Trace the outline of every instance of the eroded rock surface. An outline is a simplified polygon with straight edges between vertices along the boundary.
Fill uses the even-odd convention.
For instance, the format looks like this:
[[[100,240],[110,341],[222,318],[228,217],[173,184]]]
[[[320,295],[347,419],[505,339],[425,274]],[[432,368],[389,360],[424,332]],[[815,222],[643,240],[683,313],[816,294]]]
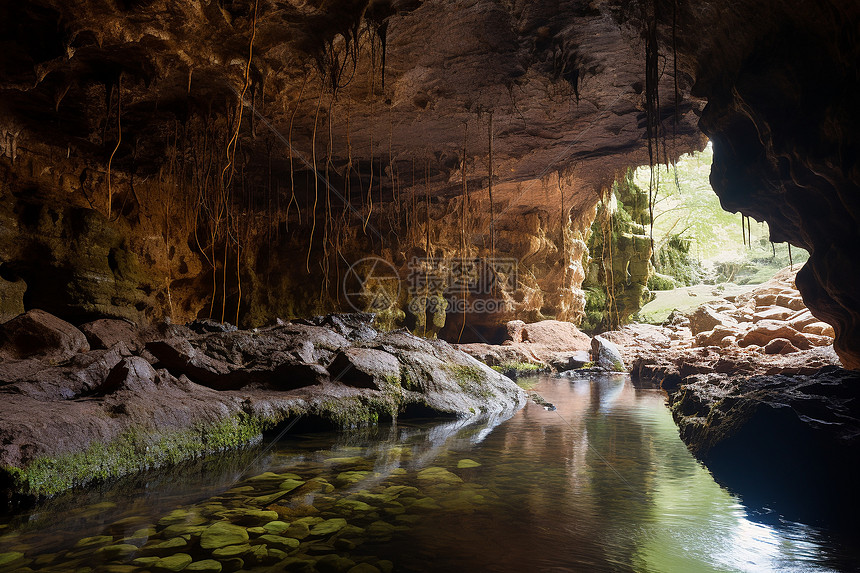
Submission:
[[[0,362],[0,458],[3,490],[16,494],[44,495],[94,480],[126,474],[258,440],[262,432],[297,416],[320,417],[340,426],[375,423],[378,419],[412,415],[474,416],[515,410],[525,402],[525,393],[510,380],[443,341],[425,341],[405,331],[377,332],[372,325],[372,314],[320,318],[320,324],[340,324],[341,334],[326,326],[287,323],[252,331],[210,328],[203,335],[172,326],[162,330],[169,338],[147,342],[146,350],[136,355],[121,341],[106,350],[82,350],[57,365],[55,348],[46,343],[31,348],[26,359],[7,358]],[[39,311],[40,325],[58,326],[62,321]],[[55,341],[67,352],[71,347],[62,336]]]

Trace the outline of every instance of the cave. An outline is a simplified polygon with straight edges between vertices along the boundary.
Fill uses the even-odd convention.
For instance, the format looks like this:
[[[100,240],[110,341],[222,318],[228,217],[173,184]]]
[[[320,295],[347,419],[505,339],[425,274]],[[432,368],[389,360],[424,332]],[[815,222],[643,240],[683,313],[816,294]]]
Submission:
[[[0,492],[0,568],[19,571],[167,571],[280,571],[751,570],[851,570],[860,566],[860,553],[852,546],[860,470],[860,187],[860,4],[846,0],[797,3],[696,0],[338,0],[25,0],[0,4]],[[752,221],[765,225],[769,250],[786,249],[791,265],[762,284],[731,292],[708,286],[705,299],[652,325],[641,319],[662,272],[668,242],[653,238],[660,176],[678,182],[678,163],[700,151],[712,155],[708,181],[724,211],[738,215],[745,244],[753,242]],[[643,531],[638,540],[594,542],[626,528]],[[690,522],[666,522],[675,502],[691,512]],[[786,553],[767,554],[765,536],[779,538]],[[715,529],[708,529],[704,499],[713,501]],[[677,235],[671,248],[687,254],[691,243]],[[732,534],[744,542],[719,556]],[[682,537],[706,540],[685,549]],[[532,498],[523,480],[544,492]]]

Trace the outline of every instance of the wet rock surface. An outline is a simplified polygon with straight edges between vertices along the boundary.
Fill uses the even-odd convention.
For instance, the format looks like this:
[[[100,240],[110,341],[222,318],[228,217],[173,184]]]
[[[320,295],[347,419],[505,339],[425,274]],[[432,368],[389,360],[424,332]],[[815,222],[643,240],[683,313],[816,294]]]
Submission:
[[[101,524],[96,531],[30,544],[26,530],[21,538],[0,528],[0,565],[7,571],[74,571],[84,567],[107,572],[170,571],[302,571],[308,573],[389,573],[395,569],[389,545],[394,538],[407,536],[417,521],[434,516],[450,520],[480,512],[501,503],[504,498],[491,487],[474,478],[483,464],[460,455],[437,455],[439,438],[469,441],[488,423],[492,427],[506,418],[491,416],[439,423],[427,437],[422,429],[403,429],[406,442],[380,452],[373,447],[340,446],[333,450],[321,448],[328,438],[310,438],[306,442],[320,446],[284,454],[270,471],[252,472],[202,499],[146,516],[130,515]],[[82,510],[110,509],[113,503],[102,503]]]
[[[665,327],[638,325],[605,335],[622,345],[634,384],[646,387],[661,387],[668,392],[668,403],[685,444],[711,470],[716,479],[741,496],[756,511],[772,512],[808,522],[854,519],[850,511],[860,502],[855,483],[860,461],[860,373],[843,369],[832,347],[833,330],[817,321],[804,306],[793,282],[794,271],[778,272],[774,279],[734,299],[707,303],[689,314],[672,316]]]
[[[298,416],[318,417],[338,426],[370,424],[382,418],[413,415],[469,416],[515,410],[525,402],[525,394],[510,380],[444,342],[422,340],[405,331],[379,332],[372,327],[372,315],[347,316],[323,321],[342,325],[344,336],[327,327],[288,323],[252,331],[210,328],[202,335],[174,325],[157,331],[170,337],[149,342],[138,355],[121,341],[109,349],[79,352],[61,363],[55,363],[56,349],[47,342],[58,340],[63,353],[87,344],[83,333],[45,313],[36,313],[43,331],[64,333],[62,337],[38,338],[40,345],[29,358],[0,360],[0,462],[5,493],[36,495],[50,494],[85,482],[126,474],[253,442],[265,431]]]

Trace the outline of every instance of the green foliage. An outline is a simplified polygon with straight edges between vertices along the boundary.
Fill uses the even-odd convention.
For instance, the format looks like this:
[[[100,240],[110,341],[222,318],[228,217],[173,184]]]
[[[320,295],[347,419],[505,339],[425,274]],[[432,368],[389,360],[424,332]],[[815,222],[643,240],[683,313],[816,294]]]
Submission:
[[[633,170],[629,171],[614,182],[610,193],[606,200],[600,204],[586,244],[588,248],[583,265],[587,272],[583,285],[586,298],[585,314],[579,328],[588,333],[614,328],[624,323],[650,299],[650,292],[647,287],[648,280],[654,269],[650,263],[651,243],[646,233],[646,225],[649,219],[647,193],[637,186],[633,179]]]
[[[769,231],[765,223],[750,223],[750,240],[741,226],[741,215],[723,210],[718,197],[710,186],[709,177],[713,156],[712,146],[708,145],[704,151],[683,156],[674,167],[658,166],[656,176],[658,183],[652,191],[655,197],[653,234],[656,251],[654,262],[657,272],[673,278],[681,285],[688,286],[703,283],[735,282],[739,284],[756,284],[768,280],[775,272],[789,264],[786,245],[777,245],[774,252],[768,239]],[[634,182],[647,190],[651,177],[651,171],[647,166],[636,170]],[[808,255],[800,249],[793,249],[794,263],[805,261]],[[668,286],[668,282],[660,279],[650,281],[649,287]]]
[[[647,286],[650,291],[654,291],[671,290],[682,286],[676,281],[674,277],[654,272],[656,273],[649,278]]]
[[[671,278],[675,285],[667,288],[658,288],[653,290],[668,290],[677,286],[688,286],[700,283],[705,274],[698,260],[690,253],[692,241],[679,235],[671,235],[659,248],[654,258],[654,263],[656,271],[667,278]],[[655,282],[655,286],[661,283]]]

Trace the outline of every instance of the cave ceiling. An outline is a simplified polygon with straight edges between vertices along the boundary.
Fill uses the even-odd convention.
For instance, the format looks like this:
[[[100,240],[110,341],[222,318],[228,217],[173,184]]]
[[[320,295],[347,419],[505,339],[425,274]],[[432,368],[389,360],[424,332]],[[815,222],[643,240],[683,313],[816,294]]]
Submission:
[[[293,171],[329,168],[331,177],[343,177],[351,164],[352,183],[367,183],[372,158],[387,187],[411,188],[414,180],[431,183],[435,194],[460,193],[464,156],[466,178],[479,187],[487,184],[492,130],[494,183],[534,181],[552,174],[574,177],[584,206],[624,168],[649,162],[645,84],[645,42],[640,25],[606,2],[378,1],[303,2],[299,1],[89,0],[39,0],[4,4],[0,18],[3,29],[0,62],[0,121],[6,134],[4,145],[37,148],[49,144],[101,167],[110,156],[113,170],[146,176],[163,167],[168,147],[181,139],[194,140],[199,153],[208,144],[227,154],[239,98],[245,102],[238,149],[244,177],[288,177],[291,145]],[[693,79],[666,53],[658,61],[661,100],[652,104],[661,124],[653,139],[663,138],[651,155],[662,160],[704,145],[696,124],[705,101],[688,96]],[[221,122],[231,125],[204,143],[203,132]],[[539,192],[522,201],[540,204]],[[124,139],[117,145],[118,119]]]

